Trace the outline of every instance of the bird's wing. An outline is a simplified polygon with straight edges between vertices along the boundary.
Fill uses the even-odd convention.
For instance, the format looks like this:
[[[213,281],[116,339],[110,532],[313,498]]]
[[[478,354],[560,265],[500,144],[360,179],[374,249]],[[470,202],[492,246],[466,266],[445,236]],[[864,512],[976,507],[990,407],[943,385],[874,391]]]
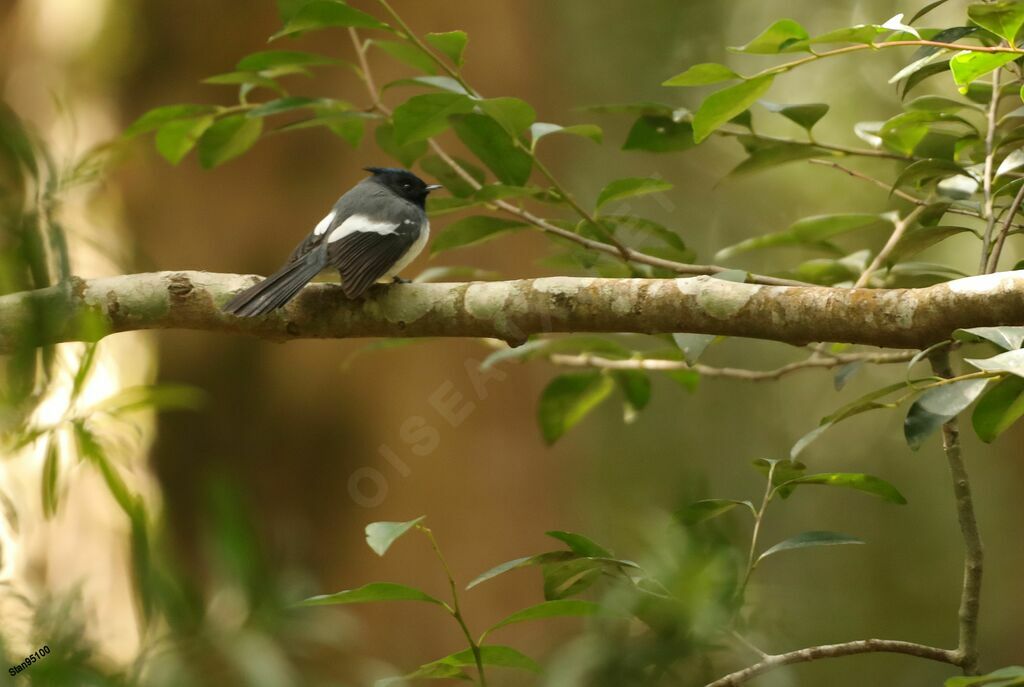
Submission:
[[[350,298],[357,298],[371,285],[387,274],[390,270],[414,244],[422,228],[422,222],[408,214],[394,221],[376,220],[364,215],[352,215],[327,234],[327,262],[340,271],[343,289]]]

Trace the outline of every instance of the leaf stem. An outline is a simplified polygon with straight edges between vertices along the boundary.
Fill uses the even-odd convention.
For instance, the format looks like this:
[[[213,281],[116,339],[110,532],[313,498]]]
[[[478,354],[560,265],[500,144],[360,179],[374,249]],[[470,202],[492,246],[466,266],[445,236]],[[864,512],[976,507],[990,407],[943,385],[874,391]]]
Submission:
[[[481,687],[487,686],[480,646],[474,639],[462,615],[460,607],[456,582],[449,566],[439,547],[431,529],[418,523],[415,527],[427,537],[434,552],[441,564],[449,583],[452,597],[452,604],[449,608],[451,614],[458,624],[470,646],[479,675]]]
[[[773,481],[775,470],[778,463],[773,461],[769,467],[764,494],[759,509],[754,515],[754,522],[748,556],[748,560],[745,573],[737,594],[737,602],[742,602],[751,576],[757,564],[756,551],[762,523],[767,507],[775,492]],[[737,603],[737,613],[739,610],[739,603]]]
[[[1000,77],[1001,69],[997,69],[993,72],[992,83],[992,91],[986,117],[985,153],[983,173],[983,219],[985,223],[980,260],[979,272],[984,274],[987,270],[993,230],[996,222],[994,207],[993,179],[994,175],[994,161],[996,150],[995,139],[997,127],[997,116],[1000,99]]]
[[[905,217],[896,221],[894,229],[886,243],[869,265],[860,275],[853,288],[862,288],[867,285],[873,273],[878,270],[896,247],[906,231],[916,220],[924,210],[924,206],[918,206]]]
[[[1013,222],[1014,217],[1024,201],[1024,184],[1023,182],[1010,206],[1003,226],[991,250],[991,255],[986,272],[991,273],[997,271],[999,263],[1005,242],[1012,228],[1016,226]]]

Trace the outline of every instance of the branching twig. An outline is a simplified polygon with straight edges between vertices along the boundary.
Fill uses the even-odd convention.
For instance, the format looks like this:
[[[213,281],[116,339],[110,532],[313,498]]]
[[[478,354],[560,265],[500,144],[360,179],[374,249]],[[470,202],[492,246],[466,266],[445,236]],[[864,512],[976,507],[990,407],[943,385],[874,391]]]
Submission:
[[[882,265],[899,243],[906,231],[923,211],[924,207],[918,206],[902,219],[897,219],[894,229],[886,243],[856,281],[853,288],[862,288],[867,285],[871,277]]]
[[[959,613],[959,636],[956,663],[961,666],[965,674],[977,674],[978,654],[977,638],[983,565],[983,547],[977,524],[968,474],[963,460],[960,442],[958,420],[954,417],[942,426],[943,446],[952,479],[958,517],[965,548],[963,583]],[[945,379],[954,378],[954,373],[951,366],[948,349],[943,348],[936,351],[930,358],[935,373]]]
[[[690,365],[683,361],[655,359],[612,359],[586,354],[573,355],[565,354],[554,354],[548,359],[554,364],[571,367],[589,367],[613,370],[643,370],[652,371],[693,370],[706,377],[718,377],[757,382],[775,380],[797,371],[816,368],[828,369],[851,363],[859,362],[882,364],[907,362],[913,358],[916,352],[911,350],[891,353],[864,353],[836,354],[829,357],[814,356],[770,370],[761,371],[739,368],[717,367],[700,364]]]
[[[957,664],[957,652],[905,641],[877,639],[868,639],[837,644],[811,647],[782,654],[772,655],[753,665],[725,676],[706,685],[706,687],[733,687],[742,684],[756,676],[781,666],[829,658],[834,658],[869,653],[899,653],[950,664]]]

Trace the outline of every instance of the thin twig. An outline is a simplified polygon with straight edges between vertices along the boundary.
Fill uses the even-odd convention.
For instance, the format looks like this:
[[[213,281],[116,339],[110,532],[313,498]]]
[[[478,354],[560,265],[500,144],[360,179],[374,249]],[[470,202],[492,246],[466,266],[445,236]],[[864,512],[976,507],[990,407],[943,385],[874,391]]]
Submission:
[[[957,665],[957,656],[955,651],[899,640],[867,639],[837,644],[816,646],[776,655],[772,655],[753,665],[725,676],[706,685],[706,687],[733,687],[742,684],[756,676],[781,666],[829,658],[834,658],[869,653],[899,653],[950,664]]]
[[[991,251],[991,255],[986,273],[991,273],[997,271],[999,263],[1005,242],[1011,230],[1014,226],[1013,221],[1014,217],[1024,201],[1024,182],[1022,184],[1009,208],[1005,221]]]
[[[956,661],[967,675],[978,674],[978,651],[977,640],[984,553],[975,513],[969,478],[963,459],[959,435],[958,419],[954,417],[942,427],[943,446],[952,479],[958,518],[965,549],[963,581],[959,614],[959,637]],[[945,380],[954,378],[948,349],[943,348],[936,351],[930,358],[934,372]]]
[[[557,226],[524,209],[503,200],[497,200],[488,205],[518,218],[550,234],[575,243],[590,250],[623,257],[629,261],[668,270],[681,275],[713,275],[730,270],[723,266],[682,263],[649,255],[627,247],[614,245],[586,238],[575,233]],[[354,46],[359,67],[370,95],[373,109],[391,117],[392,111],[382,100],[374,84],[366,53],[366,47],[355,29],[350,28],[349,33]],[[462,179],[476,191],[484,186],[449,154],[442,147],[434,138],[428,138],[427,142],[432,151]],[[748,281],[755,284],[786,286],[808,286],[806,282],[748,273]]]
[[[819,368],[828,369],[851,363],[862,362],[877,364],[885,364],[907,362],[913,358],[917,351],[911,350],[891,353],[867,353],[833,354],[828,357],[814,356],[770,370],[760,371],[739,368],[717,367],[700,364],[690,365],[682,361],[655,359],[612,359],[586,354],[573,355],[567,354],[554,354],[549,359],[552,363],[569,367],[589,367],[614,370],[641,370],[654,371],[693,370],[706,377],[718,377],[749,381],[763,381],[776,380],[791,373],[806,369]]]
[[[899,243],[907,229],[911,226],[924,209],[922,206],[918,206],[905,217],[896,221],[894,229],[886,243],[856,281],[853,288],[862,288],[867,285],[871,277],[882,265]]]
[[[985,222],[979,268],[979,273],[986,273],[993,231],[995,223],[993,183],[994,177],[994,160],[996,152],[995,138],[997,127],[997,116],[1000,99],[1000,69],[996,69],[993,73],[992,82],[992,93],[986,115],[987,128],[985,138],[985,155],[983,173],[983,218]]]

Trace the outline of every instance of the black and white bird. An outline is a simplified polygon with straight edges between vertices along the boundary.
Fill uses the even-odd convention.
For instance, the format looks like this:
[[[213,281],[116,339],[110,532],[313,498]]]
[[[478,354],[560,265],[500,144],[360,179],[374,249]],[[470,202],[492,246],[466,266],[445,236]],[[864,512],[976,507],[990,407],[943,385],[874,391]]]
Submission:
[[[394,168],[366,167],[372,174],[343,195],[330,211],[300,243],[282,268],[259,283],[239,293],[223,307],[224,311],[240,317],[259,316],[281,307],[295,297],[302,288],[322,271],[331,268],[339,271],[343,292],[350,298],[358,298],[374,283],[391,280],[401,282],[398,273],[414,260],[426,245],[429,235],[429,225],[425,205],[428,194],[441,186],[427,184],[410,171]]]

